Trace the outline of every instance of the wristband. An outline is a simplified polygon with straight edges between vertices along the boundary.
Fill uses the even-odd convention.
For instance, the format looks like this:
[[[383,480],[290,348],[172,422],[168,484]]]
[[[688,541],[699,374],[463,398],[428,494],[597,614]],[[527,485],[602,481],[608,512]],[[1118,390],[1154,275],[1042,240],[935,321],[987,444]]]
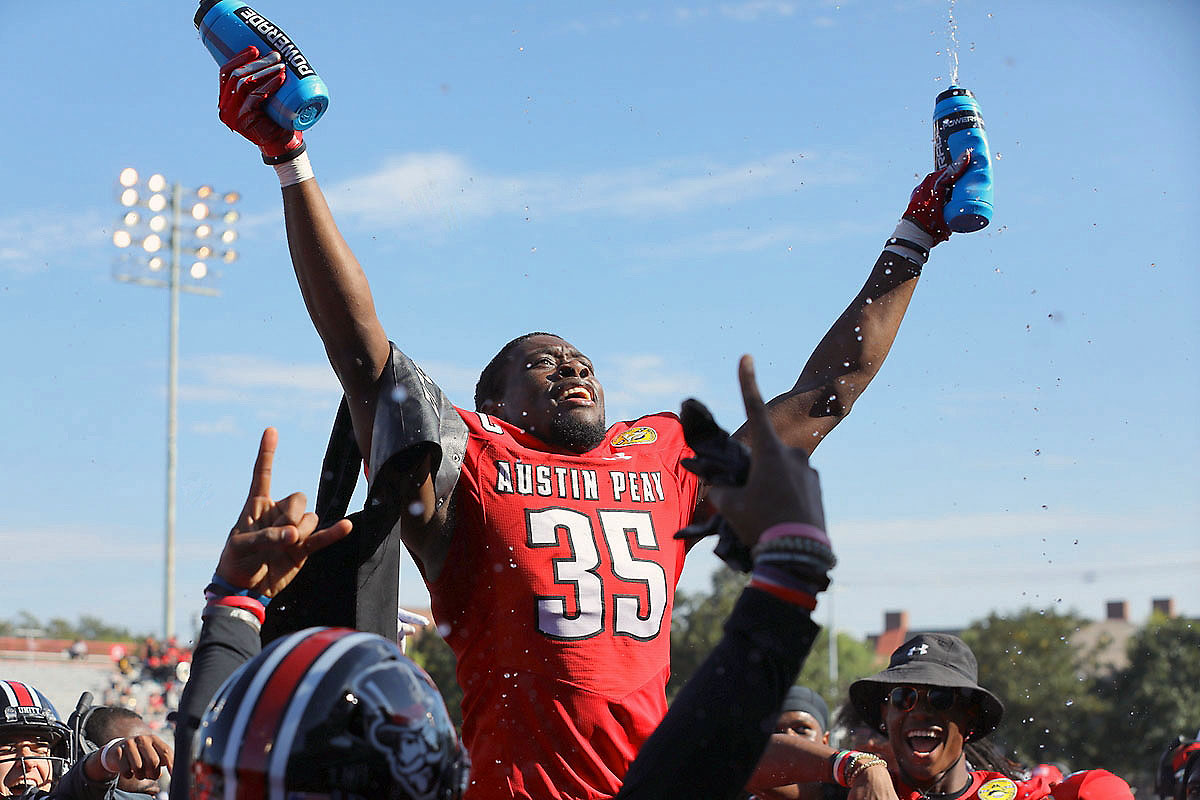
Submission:
[[[314,175],[307,152],[301,152],[299,155],[287,161],[273,165],[280,182],[281,187],[284,188],[314,178]]]
[[[257,632],[261,631],[262,621],[254,613],[245,609],[221,605],[209,605],[203,611],[201,616],[203,620],[219,617],[225,617],[237,619],[253,628]]]
[[[756,565],[752,574],[749,586],[769,594],[785,602],[813,611],[816,606],[815,587],[785,572],[761,565]]]
[[[107,763],[107,758],[110,748],[117,743],[124,741],[124,739],[118,737],[107,742],[100,750],[99,762],[102,769],[106,772],[114,775],[119,773],[119,768],[110,768]]]
[[[832,782],[844,787],[844,773],[842,769],[847,758],[853,755],[853,751],[838,751],[830,756]]]
[[[241,596],[253,598],[264,607],[270,604],[272,598],[257,593],[251,589],[237,587],[214,572],[209,585],[205,589],[206,598],[211,600],[215,597],[236,596]]]
[[[774,524],[761,534],[756,545],[761,546],[768,542],[781,538],[796,537],[815,540],[829,547],[830,541],[825,531],[814,525],[795,522]]]
[[[930,249],[936,244],[932,235],[907,218],[902,218],[897,225],[892,236],[885,245],[884,250],[900,256],[917,267],[915,274],[919,275],[920,269],[927,261]]]
[[[255,617],[261,625],[265,620],[265,607],[254,598],[236,595],[225,596],[209,600],[208,607],[226,607],[244,610]]]

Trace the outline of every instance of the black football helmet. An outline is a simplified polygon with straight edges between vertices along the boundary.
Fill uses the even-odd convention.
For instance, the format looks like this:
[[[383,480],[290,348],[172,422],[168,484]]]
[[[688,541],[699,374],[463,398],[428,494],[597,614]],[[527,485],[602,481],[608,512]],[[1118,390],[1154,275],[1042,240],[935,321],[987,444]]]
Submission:
[[[227,679],[206,710],[194,740],[191,796],[196,800],[220,800],[227,796],[271,799],[293,797],[351,800],[457,800],[467,788],[469,763],[436,686],[424,671],[401,653],[397,646],[378,635],[340,628],[310,628],[275,640]]]
[[[71,764],[71,741],[70,730],[61,720],[51,701],[36,688],[24,682],[12,680],[0,680],[0,762],[21,762],[20,768],[25,768],[24,759],[16,753],[6,752],[14,740],[25,739],[41,741],[49,745],[50,783],[58,780]]]

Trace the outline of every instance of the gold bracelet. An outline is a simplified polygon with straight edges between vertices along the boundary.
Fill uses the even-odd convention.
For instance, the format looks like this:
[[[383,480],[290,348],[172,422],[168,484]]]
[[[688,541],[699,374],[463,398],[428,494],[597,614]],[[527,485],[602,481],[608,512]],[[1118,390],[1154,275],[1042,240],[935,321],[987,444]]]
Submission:
[[[887,768],[887,762],[876,755],[872,754],[863,753],[855,756],[845,770],[846,780],[847,786],[852,785],[858,776],[870,768],[881,765]]]

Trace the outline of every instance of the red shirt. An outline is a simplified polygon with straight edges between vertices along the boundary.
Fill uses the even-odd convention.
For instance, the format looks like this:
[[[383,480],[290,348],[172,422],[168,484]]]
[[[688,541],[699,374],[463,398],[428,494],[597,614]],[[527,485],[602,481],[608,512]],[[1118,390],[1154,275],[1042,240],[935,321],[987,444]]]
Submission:
[[[463,689],[464,741],[472,761],[470,799],[513,798],[596,800],[613,796],[639,748],[666,713],[665,687],[669,674],[670,619],[675,587],[684,562],[685,547],[672,535],[689,521],[697,500],[698,478],[681,467],[680,459],[690,455],[677,416],[665,413],[611,426],[600,446],[582,455],[560,451],[506,423],[479,413],[459,410],[470,434],[454,500],[454,535],[443,571],[429,584],[434,614],[458,660],[457,678]]]
[[[953,795],[954,800],[1040,800],[1050,795],[1050,787],[1044,778],[1040,777],[1017,781],[1005,777],[1002,773],[986,771],[971,771],[972,781],[962,793]],[[927,800],[928,796],[922,791],[910,788],[893,775],[898,797],[902,800]]]

